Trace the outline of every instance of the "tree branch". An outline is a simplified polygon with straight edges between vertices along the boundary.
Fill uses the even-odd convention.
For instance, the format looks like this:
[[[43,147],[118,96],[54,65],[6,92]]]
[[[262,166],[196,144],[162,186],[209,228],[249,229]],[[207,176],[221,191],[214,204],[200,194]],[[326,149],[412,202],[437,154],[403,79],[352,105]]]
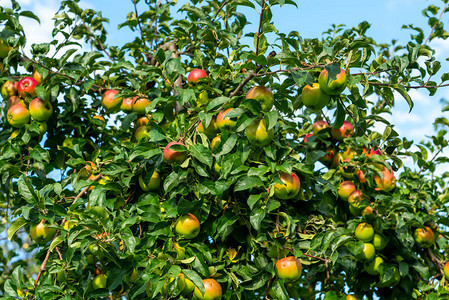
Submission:
[[[143,31],[139,18],[139,16],[137,8],[137,4],[136,0],[132,0],[134,7],[134,11],[135,9],[137,23],[140,31],[141,38],[144,48],[147,48],[147,45],[146,45],[143,33]]]
[[[426,252],[428,256],[441,276],[444,276],[444,264],[441,260],[437,258],[430,248],[426,248]]]
[[[259,42],[261,34],[261,28],[263,20],[263,16],[265,8],[266,1],[264,0],[262,0],[262,2],[259,22],[257,35],[256,38],[256,56],[258,56],[259,52]]]
[[[431,37],[434,32],[436,27],[439,23],[440,22],[436,22],[432,28],[430,33],[428,37],[426,39],[424,43],[425,46],[428,42],[429,42]],[[447,3],[442,10],[438,19],[438,21],[442,21],[441,20],[447,7]]]
[[[219,8],[216,13],[212,21],[213,22],[214,22],[220,12],[226,5],[229,1],[230,0],[225,0]]]

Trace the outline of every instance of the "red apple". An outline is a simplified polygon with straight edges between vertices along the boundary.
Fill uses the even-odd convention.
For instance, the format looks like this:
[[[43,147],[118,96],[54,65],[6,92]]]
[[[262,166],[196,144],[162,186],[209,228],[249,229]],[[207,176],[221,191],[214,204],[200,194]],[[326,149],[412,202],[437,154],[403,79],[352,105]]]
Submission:
[[[351,193],[356,190],[356,188],[355,184],[351,181],[345,181],[339,184],[338,194],[341,199],[347,201]]]
[[[32,77],[24,77],[19,81],[17,86],[18,94],[23,98],[25,98],[27,94],[31,95],[32,97],[36,97],[35,88],[38,84],[38,82]]]
[[[119,110],[122,103],[122,97],[116,97],[116,96],[119,92],[115,90],[109,89],[111,90],[108,90],[103,94],[101,103],[107,113],[114,113],[118,111]]]
[[[304,138],[304,143],[307,143],[307,138],[313,136],[313,134],[307,134]]]
[[[313,127],[313,134],[315,134],[315,135],[322,130],[323,130],[329,127],[329,125],[326,121],[322,120],[318,120],[313,124],[312,129]]]
[[[255,119],[246,129],[246,135],[249,142],[253,145],[258,147],[262,147],[268,145],[271,141],[272,140],[274,135],[274,131],[272,127],[270,130],[267,130],[265,120],[263,119]]]
[[[189,74],[187,78],[188,83],[190,84],[194,84],[207,78],[208,77],[207,72],[201,69],[193,69]]]
[[[133,110],[133,102],[138,98],[136,97],[132,97],[134,98],[127,97],[129,98],[123,98],[120,108],[122,111],[127,112],[132,112]]]
[[[374,235],[374,231],[373,226],[367,223],[364,222],[359,224],[358,225],[355,230],[355,237],[359,240],[365,242],[369,242],[373,239]]]
[[[245,98],[248,99],[253,99],[259,102],[261,106],[262,110],[262,111],[267,112],[271,110],[274,104],[274,96],[271,90],[270,89],[263,86],[255,86],[250,89],[247,93]]]
[[[320,85],[317,83],[313,83],[313,86],[306,85],[303,89],[302,92],[302,101],[305,106],[315,111],[319,111],[325,107],[329,102],[330,100],[330,96],[326,94],[320,89]]]
[[[146,112],[146,107],[148,107],[151,103],[151,102],[148,98],[144,97],[140,97],[135,100],[133,104],[133,111],[140,114],[145,114]]]
[[[283,183],[279,183],[275,184],[274,189],[274,194],[277,198],[285,200],[286,199],[290,199],[294,197],[299,193],[300,189],[300,182],[298,176],[294,173],[289,174],[283,172],[280,174],[280,178]]]
[[[9,124],[14,127],[19,128],[29,122],[30,118],[30,113],[28,109],[26,108],[24,104],[20,103],[19,103],[10,107],[7,113],[7,119]]]
[[[216,124],[218,128],[220,131],[231,130],[236,127],[237,122],[232,120],[228,117],[226,115],[234,109],[232,108],[231,108],[224,110],[220,111],[220,112],[217,117]]]
[[[300,278],[302,271],[302,265],[299,259],[295,258],[294,256],[290,256],[278,260],[275,265],[275,270],[277,277],[284,280],[285,281],[289,282],[298,280]]]
[[[200,223],[196,216],[190,213],[180,216],[176,221],[174,229],[177,234],[187,239],[191,239],[196,237],[199,234],[200,230]]]
[[[34,98],[31,102],[29,106],[29,111],[31,116],[34,120],[41,121],[47,121],[50,117],[51,116],[53,111],[52,108],[50,101],[43,101],[42,99],[38,98]]]
[[[335,79],[329,78],[329,74],[327,68],[323,69],[319,76],[318,80],[321,90],[325,93],[329,95],[338,95],[342,93],[345,88],[347,83],[347,77],[346,73],[344,69],[340,69],[340,72],[337,74]]]
[[[14,81],[7,81],[2,85],[1,89],[1,93],[2,97],[6,100],[12,97],[17,95],[18,91],[17,86],[18,88],[18,83]]]
[[[334,138],[338,140],[342,140],[351,136],[352,136],[354,129],[352,124],[345,120],[343,124],[339,129],[331,128],[331,133]]]
[[[390,169],[390,172],[385,166],[382,172],[382,179],[379,175],[375,175],[374,179],[377,187],[374,189],[379,190],[381,190],[385,192],[389,192],[395,188],[396,186],[396,179],[393,173],[392,169]]]
[[[350,194],[348,198],[348,202],[352,207],[361,209],[362,207],[363,209],[361,202],[365,200],[367,198],[361,190],[355,190]]]
[[[222,298],[222,290],[221,285],[214,279],[210,278],[208,279],[204,279],[203,282],[205,288],[205,292],[203,295],[201,292],[198,288],[199,287],[195,287],[194,294],[194,298],[198,300],[221,300]]]
[[[435,241],[434,233],[430,227],[427,226],[423,228],[419,228],[415,229],[413,236],[416,244],[420,247],[423,248],[427,248],[432,247]]]
[[[183,152],[170,149],[171,145],[181,145],[186,146],[182,143],[173,141],[174,142],[170,142],[164,149],[163,152],[163,156],[166,162],[170,164],[181,164],[187,159],[188,153],[184,151]]]

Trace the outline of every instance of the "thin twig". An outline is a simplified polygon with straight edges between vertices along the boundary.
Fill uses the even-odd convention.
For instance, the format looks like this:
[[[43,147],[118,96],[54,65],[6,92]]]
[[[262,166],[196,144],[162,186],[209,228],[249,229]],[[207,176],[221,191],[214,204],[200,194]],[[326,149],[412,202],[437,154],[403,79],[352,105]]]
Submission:
[[[261,30],[263,19],[264,12],[265,8],[266,1],[264,0],[262,2],[260,16],[259,22],[257,35],[256,38],[256,56],[258,56],[259,52],[259,42],[261,34]]]
[[[147,45],[146,45],[143,33],[143,31],[139,18],[139,16],[137,8],[137,4],[136,0],[132,0],[132,1],[134,5],[134,11],[135,9],[137,23],[140,31],[142,42],[144,46],[144,48],[147,48]]]
[[[220,12],[225,6],[229,1],[230,0],[225,0],[219,8],[216,13],[212,21],[213,22],[214,22]]]
[[[444,14],[447,7],[447,3],[442,10],[438,19],[438,23],[437,21],[432,28],[430,33],[428,37],[426,39],[424,43],[425,46],[429,41],[436,28],[436,27],[439,23],[441,20]]]

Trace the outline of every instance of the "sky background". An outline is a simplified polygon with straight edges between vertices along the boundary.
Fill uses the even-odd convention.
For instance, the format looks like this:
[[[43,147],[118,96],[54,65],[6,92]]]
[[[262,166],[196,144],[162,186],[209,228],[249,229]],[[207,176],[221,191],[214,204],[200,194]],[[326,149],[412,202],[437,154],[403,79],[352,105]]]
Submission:
[[[346,0],[297,0],[298,8],[287,5],[273,9],[273,21],[280,32],[298,31],[305,38],[321,37],[322,32],[326,31],[332,24],[344,24],[348,27],[356,26],[363,21],[370,22],[371,28],[367,33],[379,43],[387,43],[396,38],[402,45],[410,40],[410,31],[401,28],[403,24],[411,24],[424,28],[427,37],[430,31],[426,24],[427,20],[422,14],[422,10],[431,4],[442,6],[441,1],[411,0],[378,0],[374,1]],[[435,132],[432,123],[437,116],[444,116],[440,109],[444,106],[440,103],[440,98],[449,98],[449,87],[440,89],[435,96],[429,97],[427,90],[411,91],[410,94],[415,104],[414,110],[409,114],[408,105],[399,95],[392,116],[383,116],[392,122],[400,135],[416,141],[421,141]],[[30,19],[23,18],[23,23],[27,36],[29,44],[50,41],[53,24],[52,18],[59,8],[60,1],[54,0],[18,0],[23,9],[30,10],[37,14],[41,20],[41,25]],[[109,33],[108,40],[109,45],[121,45],[133,39],[128,30],[117,30],[117,25],[125,20],[127,13],[133,11],[133,5],[131,0],[82,0],[79,5],[84,8],[91,8],[103,11],[103,16],[110,19],[110,23],[107,29]],[[433,41],[429,45],[437,50],[437,58],[442,64],[442,70],[448,69],[449,65],[446,60],[449,55],[449,41]],[[249,8],[244,14],[252,23],[250,30],[256,31],[258,23],[258,13]],[[145,2],[141,0],[138,7],[140,13],[147,8]],[[449,171],[449,165],[441,165],[437,172]],[[9,6],[10,0],[0,0],[0,5]],[[449,13],[441,20],[449,26]],[[186,0],[179,0],[177,7],[181,6]]]

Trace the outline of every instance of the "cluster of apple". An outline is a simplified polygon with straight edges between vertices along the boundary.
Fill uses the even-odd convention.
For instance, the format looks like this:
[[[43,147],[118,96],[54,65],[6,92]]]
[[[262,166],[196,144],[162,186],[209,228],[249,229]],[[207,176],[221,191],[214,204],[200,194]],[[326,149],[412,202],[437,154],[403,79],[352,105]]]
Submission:
[[[31,119],[38,122],[40,135],[43,135],[47,130],[47,126],[46,122],[50,117],[52,115],[53,109],[50,101],[41,99],[36,97],[35,87],[43,80],[39,73],[35,71],[32,77],[28,76],[21,79],[17,82],[13,81],[7,81],[2,85],[1,94],[6,104],[7,114],[7,120],[10,125],[16,128],[20,128],[29,123]]]

